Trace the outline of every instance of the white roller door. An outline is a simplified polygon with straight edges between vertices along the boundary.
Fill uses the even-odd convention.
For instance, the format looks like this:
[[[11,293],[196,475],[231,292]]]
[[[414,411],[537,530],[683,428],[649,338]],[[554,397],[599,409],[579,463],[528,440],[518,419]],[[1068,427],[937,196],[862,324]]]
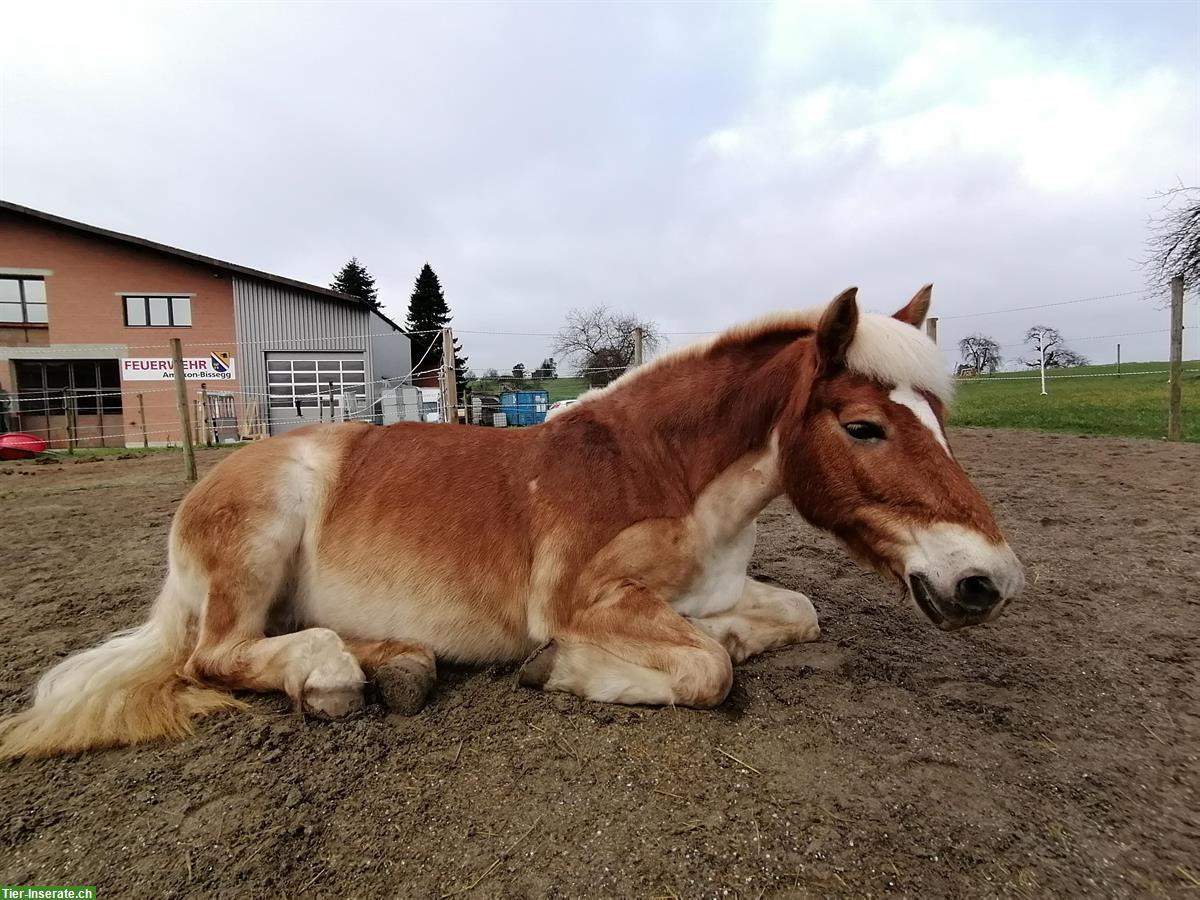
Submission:
[[[366,405],[367,393],[364,353],[358,352],[280,352],[267,352],[266,358],[271,434],[278,434],[298,426],[330,419],[329,397],[331,388],[337,404],[343,392],[353,392],[358,398],[360,408]]]

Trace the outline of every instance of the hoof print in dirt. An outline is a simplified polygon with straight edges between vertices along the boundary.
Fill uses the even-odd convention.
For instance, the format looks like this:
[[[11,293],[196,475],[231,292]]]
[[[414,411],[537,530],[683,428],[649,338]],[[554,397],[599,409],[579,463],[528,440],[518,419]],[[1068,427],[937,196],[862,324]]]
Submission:
[[[383,665],[375,672],[374,681],[380,699],[390,712],[405,716],[415,715],[423,708],[434,680],[433,676],[424,668],[408,661],[396,661]]]

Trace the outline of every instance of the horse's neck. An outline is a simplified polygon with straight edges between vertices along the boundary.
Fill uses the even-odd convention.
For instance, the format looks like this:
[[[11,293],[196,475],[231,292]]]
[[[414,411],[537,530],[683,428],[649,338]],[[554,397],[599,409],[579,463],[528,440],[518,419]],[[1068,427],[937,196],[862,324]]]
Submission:
[[[668,359],[630,377],[628,383],[616,386],[608,400],[618,409],[632,449],[678,460],[677,472],[681,471],[687,493],[694,499],[720,479],[741,486],[743,501],[758,505],[755,513],[781,491],[774,466],[775,448],[772,434],[797,387],[806,350],[795,347],[795,335],[741,347],[731,346],[690,357]]]

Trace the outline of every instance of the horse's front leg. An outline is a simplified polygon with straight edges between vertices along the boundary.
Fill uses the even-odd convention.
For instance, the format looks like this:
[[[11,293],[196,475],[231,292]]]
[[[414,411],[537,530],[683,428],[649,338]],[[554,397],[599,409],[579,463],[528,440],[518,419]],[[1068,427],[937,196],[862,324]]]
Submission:
[[[750,657],[771,649],[816,640],[820,633],[817,614],[809,598],[800,593],[766,584],[747,577],[739,601],[731,608],[721,613],[690,619],[694,626],[720,643],[726,650],[734,663],[740,663]]]
[[[730,657],[720,644],[677,613],[654,592],[625,578],[609,587],[600,600],[578,611],[550,642],[526,661],[518,677],[521,685],[572,693],[591,700],[629,704],[678,705],[707,708],[719,705],[729,693],[733,677]]]

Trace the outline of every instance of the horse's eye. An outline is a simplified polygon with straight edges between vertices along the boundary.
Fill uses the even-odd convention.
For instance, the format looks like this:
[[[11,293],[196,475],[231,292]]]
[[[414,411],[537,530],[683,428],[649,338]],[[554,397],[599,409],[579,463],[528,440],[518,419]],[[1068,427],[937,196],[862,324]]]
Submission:
[[[853,421],[842,425],[851,438],[862,441],[881,440],[885,439],[886,434],[882,426],[873,422],[865,421]]]

